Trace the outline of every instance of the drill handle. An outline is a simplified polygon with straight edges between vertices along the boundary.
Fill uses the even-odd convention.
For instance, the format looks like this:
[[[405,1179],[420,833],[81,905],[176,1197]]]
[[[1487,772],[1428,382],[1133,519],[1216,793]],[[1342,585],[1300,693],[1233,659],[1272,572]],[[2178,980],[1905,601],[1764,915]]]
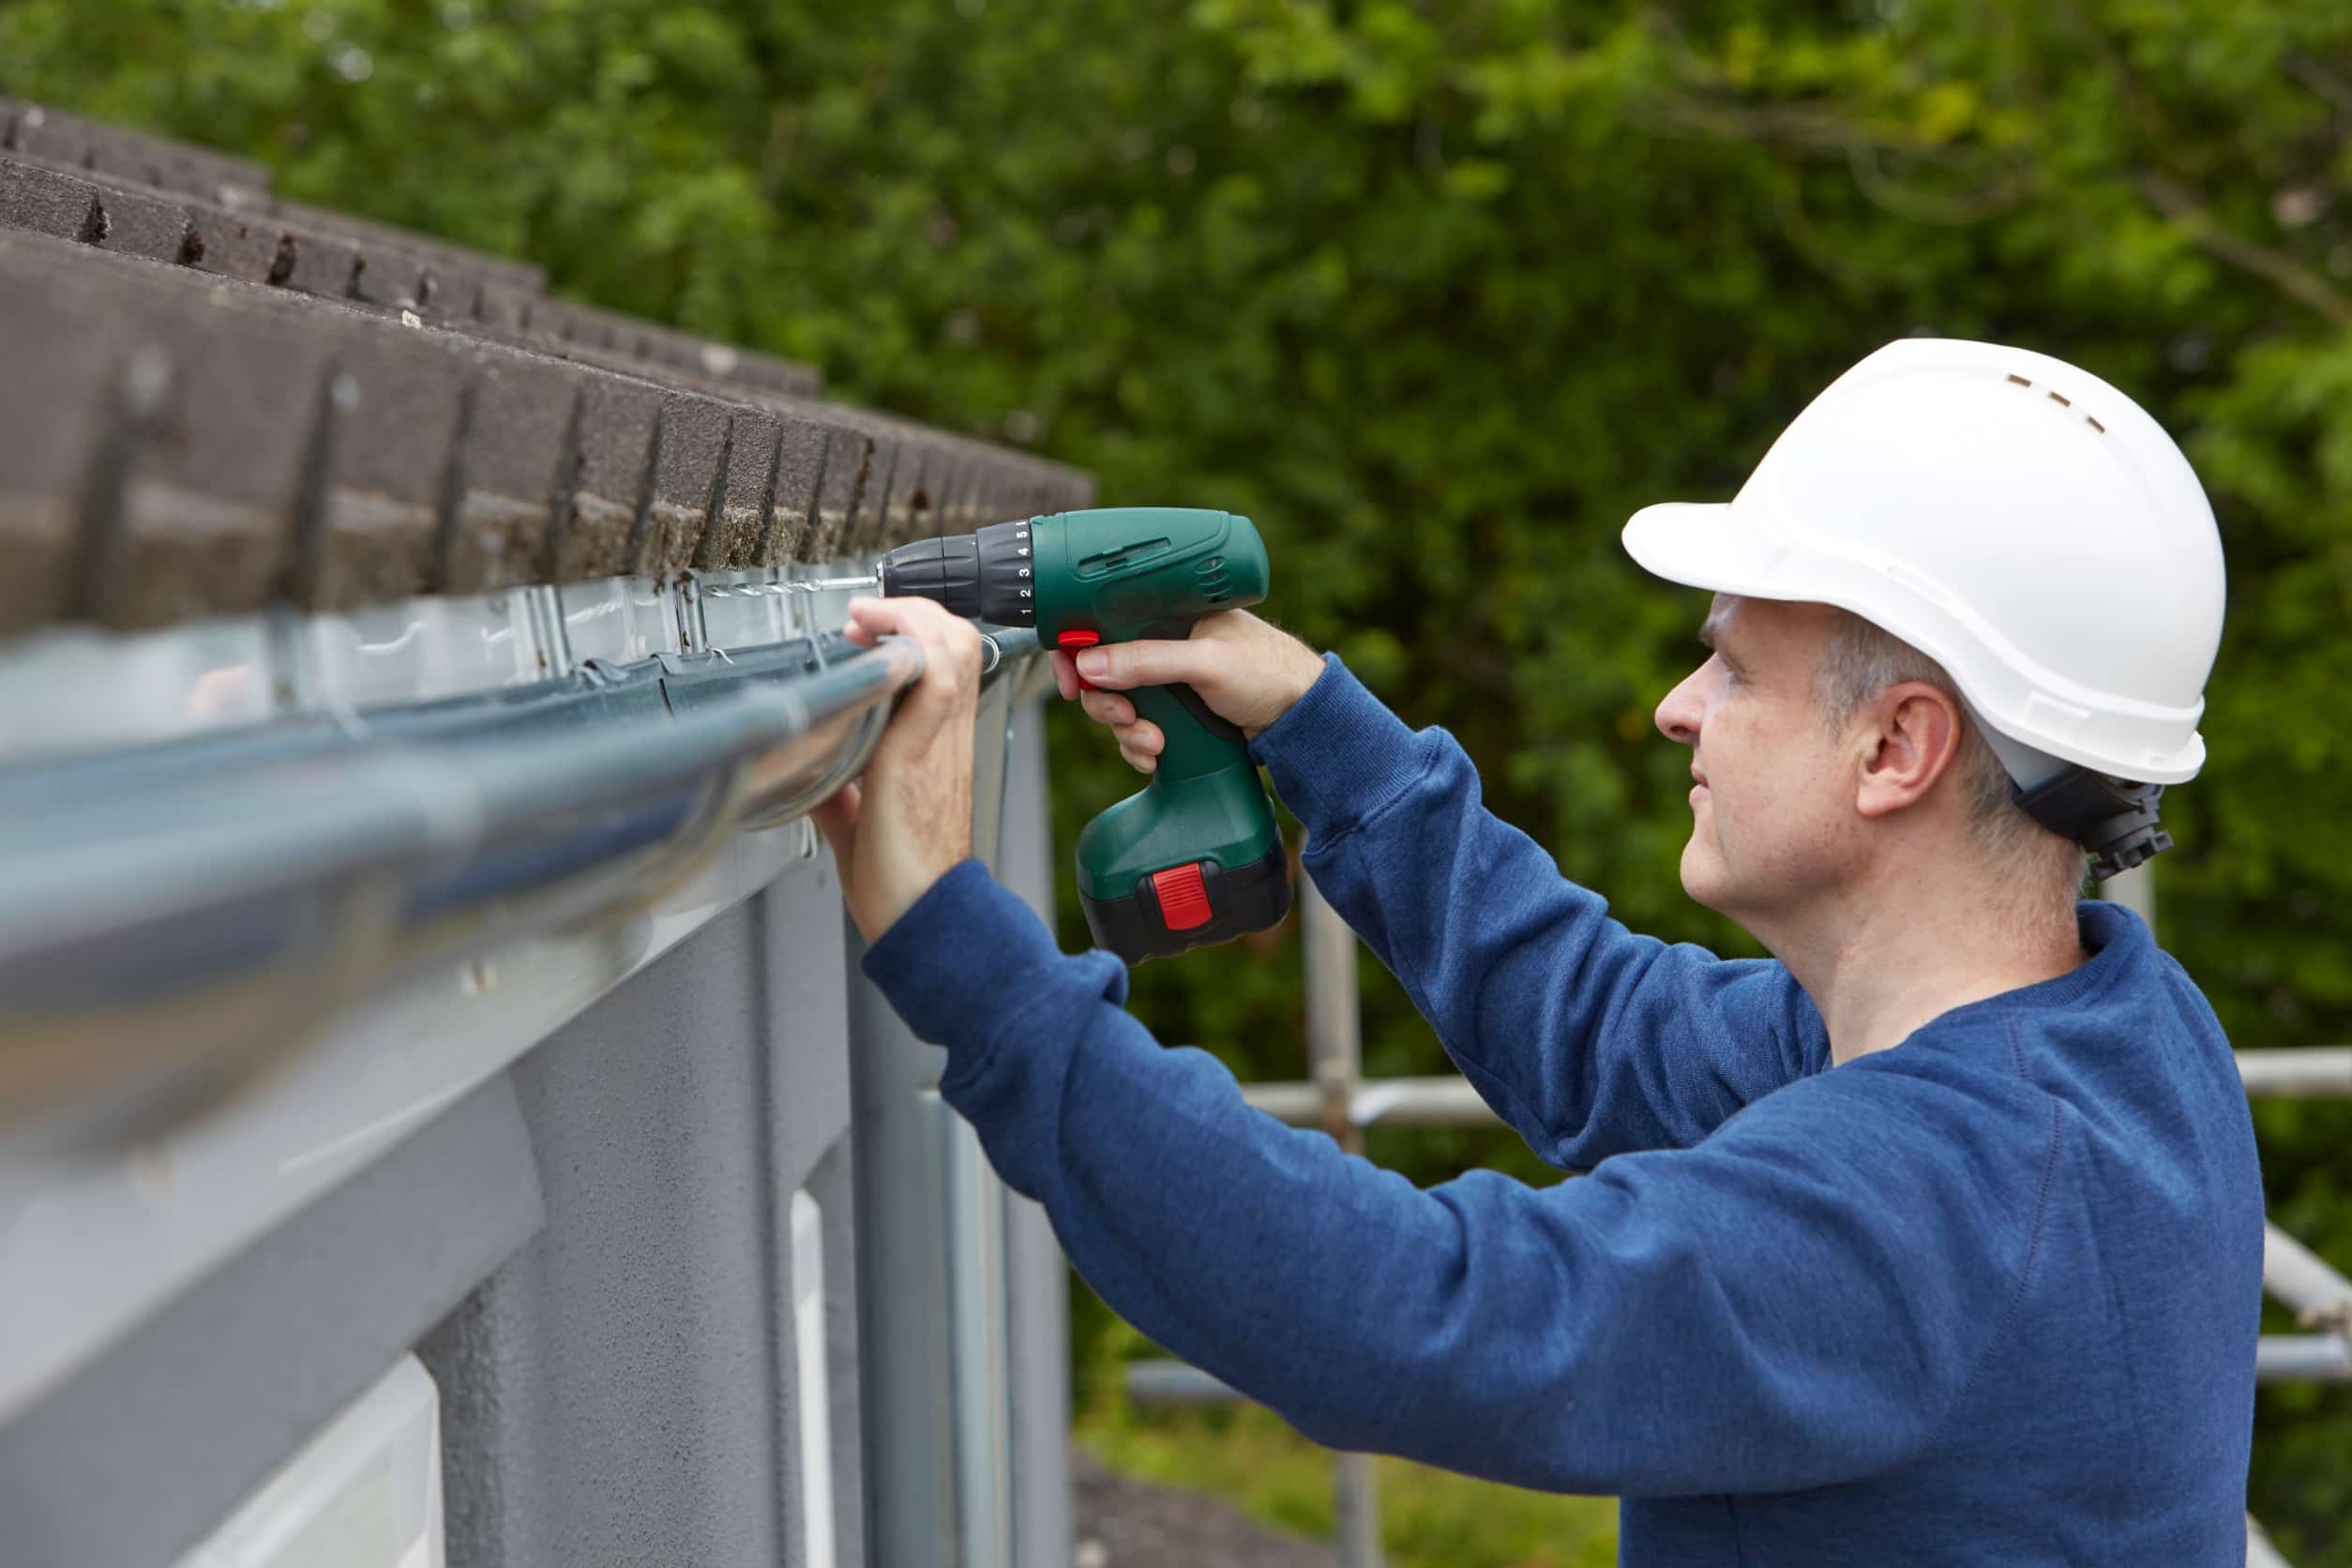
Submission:
[[[1288,860],[1268,796],[1239,729],[1213,714],[1188,686],[1134,689],[1138,713],[1161,726],[1168,742],[1145,789],[1097,816],[1078,837],[1078,866],[1079,897],[1095,941],[1131,964],[1258,931],[1277,924],[1291,904]]]
[[[1255,769],[1247,755],[1247,738],[1239,727],[1216,714],[1188,683],[1130,688],[1125,693],[1139,717],[1148,719],[1161,730],[1164,743],[1154,776],[1184,779],[1237,766]],[[1181,619],[1153,626],[1141,632],[1141,639],[1183,642],[1190,637],[1193,622]]]
[[[1246,737],[1239,728],[1214,712],[1192,686],[1182,684],[1132,688],[1125,693],[1140,716],[1159,727],[1164,740],[1154,776],[1187,778],[1233,767],[1251,767]]]

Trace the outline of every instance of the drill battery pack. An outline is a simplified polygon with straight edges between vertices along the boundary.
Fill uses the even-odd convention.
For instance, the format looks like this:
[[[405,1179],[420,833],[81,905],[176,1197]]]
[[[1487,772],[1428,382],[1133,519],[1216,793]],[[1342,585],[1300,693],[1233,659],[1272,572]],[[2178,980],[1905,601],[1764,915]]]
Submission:
[[[1081,905],[1095,942],[1133,965],[1273,927],[1288,913],[1292,897],[1288,854],[1279,843],[1262,859],[1228,870],[1206,859],[1137,877],[1132,894],[1097,899],[1080,886]]]

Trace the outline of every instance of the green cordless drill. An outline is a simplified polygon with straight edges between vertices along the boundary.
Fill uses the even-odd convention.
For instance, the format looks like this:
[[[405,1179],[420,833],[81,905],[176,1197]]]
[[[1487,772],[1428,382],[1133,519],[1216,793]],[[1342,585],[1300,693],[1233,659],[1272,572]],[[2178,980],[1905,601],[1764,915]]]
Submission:
[[[1268,554],[1249,519],[1203,508],[1118,507],[1041,516],[902,546],[882,558],[878,579],[883,595],[927,596],[957,613],[1000,626],[1034,626],[1043,645],[1068,650],[1143,639],[1183,640],[1202,616],[1262,601],[1268,586]],[[1147,787],[1093,818],[1078,837],[1076,875],[1082,906],[1096,942],[1133,964],[1271,927],[1286,914],[1291,899],[1288,863],[1268,798],[1240,730],[1212,712],[1190,686],[1178,685],[1127,691],[1138,714],[1159,727],[1166,743]]]

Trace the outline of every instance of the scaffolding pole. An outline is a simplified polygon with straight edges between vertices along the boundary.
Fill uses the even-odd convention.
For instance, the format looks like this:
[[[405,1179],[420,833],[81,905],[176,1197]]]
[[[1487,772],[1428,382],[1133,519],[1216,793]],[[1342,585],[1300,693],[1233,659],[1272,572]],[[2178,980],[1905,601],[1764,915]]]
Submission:
[[[1362,1153],[1362,1125],[1352,1116],[1362,1080],[1361,1022],[1357,984],[1357,938],[1303,872],[1300,881],[1300,904],[1305,975],[1305,1019],[1309,1063],[1318,1095],[1321,1125],[1348,1153]],[[1382,1561],[1376,1472],[1370,1455],[1341,1452],[1335,1455],[1334,1491],[1340,1568],[1379,1568]]]
[[[2303,1048],[2239,1050],[2235,1058],[2248,1095],[2253,1098],[2352,1098],[2352,1047],[2307,1047]]]
[[[2258,1523],[2249,1515],[2246,1521],[2248,1544],[2246,1561],[2247,1568],[2290,1568],[2288,1562],[2273,1546]]]
[[[1372,1125],[1470,1126],[1499,1123],[1500,1119],[1468,1081],[1456,1077],[1425,1076],[1360,1080],[1350,1097],[1347,1118],[1358,1129]],[[2249,1098],[2352,1098],[2352,1047],[2312,1047],[2236,1051],[2236,1063]],[[1318,1081],[1275,1081],[1243,1085],[1245,1102],[1291,1125],[1321,1126],[1326,1119],[1326,1091]]]
[[[2267,1292],[2297,1312],[2300,1325],[2342,1334],[2352,1328],[2352,1281],[2277,1226],[2266,1221],[2263,1280]]]

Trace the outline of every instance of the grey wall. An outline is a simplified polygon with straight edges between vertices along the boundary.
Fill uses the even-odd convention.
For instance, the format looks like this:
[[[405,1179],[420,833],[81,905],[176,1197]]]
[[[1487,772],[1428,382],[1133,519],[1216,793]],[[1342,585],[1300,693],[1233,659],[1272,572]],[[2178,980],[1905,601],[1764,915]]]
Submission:
[[[852,999],[852,1056],[856,1127],[853,1150],[863,1229],[858,1259],[862,1394],[867,1406],[862,1457],[870,1486],[863,1506],[873,1563],[947,1564],[957,1561],[948,1271],[943,1228],[947,1181],[941,1131],[952,1112],[924,1091],[937,1079],[939,1052],[916,1040],[871,988],[863,988]]]
[[[1069,1440],[1068,1264],[1041,1206],[1008,1190],[1004,1195],[1014,1469],[1013,1560],[1018,1564],[1066,1565],[1073,1551]],[[998,876],[1051,927],[1055,918],[1055,891],[1064,868],[1052,853],[1043,706],[1033,705],[1017,715],[1007,768]]]
[[[828,1287],[855,1278],[847,1159],[846,985],[839,900],[829,861],[799,866],[761,896],[711,924],[534,1050],[511,1073],[546,1192],[546,1227],[420,1348],[443,1392],[450,1561],[460,1568],[593,1568],[596,1564],[795,1565],[802,1556],[788,1208],[791,1192],[806,1184],[825,1211]],[[837,1500],[858,1497],[854,1314],[831,1315]],[[843,1560],[862,1560],[853,1524]]]
[[[165,1563],[205,1533],[310,1433],[368,1387],[480,1278],[525,1240],[540,1218],[540,1196],[515,1094],[505,1079],[492,1079],[176,1300],[44,1400],[0,1429],[0,1560],[12,1568],[93,1568]]]

